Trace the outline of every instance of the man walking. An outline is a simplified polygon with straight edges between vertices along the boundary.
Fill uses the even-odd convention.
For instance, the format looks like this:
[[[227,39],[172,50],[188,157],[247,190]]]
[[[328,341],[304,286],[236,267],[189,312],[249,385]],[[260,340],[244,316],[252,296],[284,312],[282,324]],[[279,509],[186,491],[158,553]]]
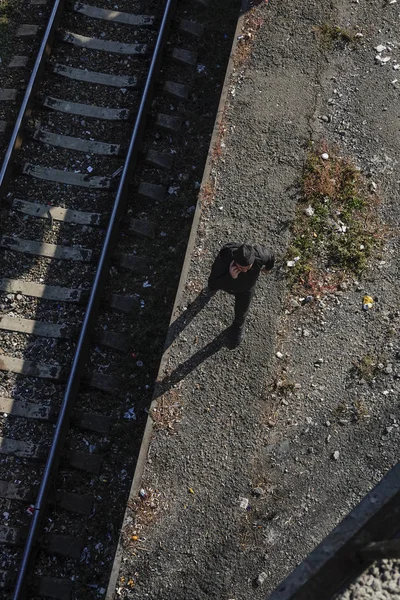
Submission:
[[[222,247],[213,264],[208,283],[210,291],[222,290],[235,296],[234,321],[229,330],[230,344],[232,348],[237,346],[243,341],[245,329],[244,325],[260,272],[266,273],[273,268],[275,260],[274,254],[268,250],[257,244],[253,246],[231,242]]]

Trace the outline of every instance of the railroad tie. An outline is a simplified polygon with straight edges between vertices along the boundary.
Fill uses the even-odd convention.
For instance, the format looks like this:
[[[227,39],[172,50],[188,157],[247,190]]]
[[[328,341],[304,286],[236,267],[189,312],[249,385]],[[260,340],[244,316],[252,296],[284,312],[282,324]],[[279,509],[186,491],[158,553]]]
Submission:
[[[70,579],[65,579],[41,576],[34,579],[33,584],[34,591],[36,591],[37,595],[51,598],[54,600],[70,600],[73,592],[74,584]]]
[[[158,168],[162,168],[168,170],[172,168],[174,157],[173,159],[173,155],[151,149],[149,149],[146,154],[145,161],[148,164]]]
[[[182,32],[187,33],[195,37],[199,38],[203,35],[204,31],[204,26],[201,24],[195,21],[189,20],[182,20],[180,23],[180,27],[179,27]]]
[[[8,571],[0,570],[0,588],[2,589],[6,588],[10,588],[14,583],[16,579],[16,574],[17,573]],[[68,600],[70,599],[65,599]]]
[[[122,352],[127,352],[129,348],[130,342],[129,337],[125,334],[117,332],[113,332],[104,330],[99,330],[93,334],[93,341],[97,344]]]
[[[7,249],[32,255],[61,260],[71,260],[77,262],[90,262],[93,258],[94,254],[91,249],[57,245],[48,243],[29,240],[8,236],[3,236],[0,241],[0,247]]]
[[[138,196],[155,201],[160,202],[164,200],[166,192],[166,187],[162,185],[154,184],[146,182],[140,182],[138,189]]]
[[[170,81],[166,81],[163,88],[163,92],[167,95],[179,100],[187,100],[189,95],[190,89],[188,85],[178,83]]]
[[[41,363],[8,356],[4,355],[0,355],[0,370],[11,372],[29,377],[36,377],[46,379],[60,380],[64,374],[61,365]]]
[[[95,226],[101,225],[104,218],[100,213],[93,213],[63,208],[55,206],[44,205],[34,202],[15,198],[12,203],[12,208],[24,214],[40,218],[82,225]]]
[[[94,432],[102,434],[108,434],[111,427],[112,418],[100,414],[80,412],[78,411],[73,414],[71,420],[77,427]]]
[[[16,546],[22,546],[26,538],[27,533],[29,529],[22,527],[17,528],[13,527],[0,526],[0,543],[7,545]]]
[[[37,128],[33,134],[33,138],[45,144],[92,154],[107,155],[118,155],[120,148],[120,144],[113,144],[96,141],[88,140],[70,136],[59,134],[44,130],[43,128]]]
[[[120,76],[104,73],[92,71],[88,71],[63,65],[57,63],[53,68],[54,73],[74,80],[103,85],[122,88],[137,87],[137,78],[133,76]]]
[[[28,56],[15,55],[11,60],[8,66],[11,68],[23,68],[27,67],[28,62],[29,58]]]
[[[109,302],[110,308],[126,314],[128,314],[139,308],[139,295],[112,294]]]
[[[54,534],[45,534],[42,538],[42,548],[50,554],[55,554],[71,558],[77,560],[80,558],[84,545],[82,540],[73,536]]]
[[[18,440],[6,437],[0,437],[0,454],[15,456],[15,457],[28,459],[36,461],[45,461],[48,453],[48,447],[42,444],[35,444],[22,440]]]
[[[76,289],[57,286],[50,286],[27,281],[4,278],[0,280],[0,290],[8,293],[19,294],[31,297],[42,298],[46,300],[52,300],[60,302],[70,302],[79,303],[84,301],[88,294],[87,290]]]
[[[39,31],[39,26],[30,24],[24,24],[19,27],[19,28],[16,35],[21,38],[28,39],[35,38]]]
[[[93,497],[75,493],[61,491],[57,491],[49,497],[50,504],[55,505],[61,509],[85,515],[90,515],[93,504]],[[22,501],[30,503],[35,501],[38,491],[38,485],[29,485],[17,484],[8,481],[0,480],[0,497],[5,499]]]
[[[32,334],[36,336],[43,337],[53,338],[57,339],[68,338],[75,336],[79,330],[78,326],[73,326],[65,324],[58,324],[45,322],[17,317],[13,317],[5,315],[0,317],[0,330],[4,330],[18,332],[26,334]]]
[[[155,236],[155,228],[154,224],[142,219],[130,219],[129,224],[129,231],[142,236],[153,239]]]
[[[17,89],[0,88],[0,101],[3,102],[15,101],[17,96]]]
[[[155,21],[155,16],[139,15],[122,12],[115,10],[108,10],[85,4],[81,2],[77,2],[74,6],[74,11],[82,14],[91,18],[104,20],[136,26],[153,26]]]
[[[122,253],[121,254],[117,254],[115,258],[118,265],[123,268],[128,270],[144,274],[148,271],[149,267],[149,259],[146,257],[138,256],[134,254]]]
[[[51,97],[46,97],[43,102],[43,105],[50,109],[69,114],[107,120],[127,120],[130,114],[128,109],[117,109],[107,108],[90,105],[67,101]]]
[[[183,118],[166,114],[158,113],[156,119],[156,126],[157,126],[168,131],[176,132],[180,129]]]
[[[109,394],[114,394],[119,387],[119,383],[118,379],[114,376],[101,373],[95,372],[88,376],[86,380],[89,386]]]
[[[101,51],[109,53],[128,55],[143,55],[147,53],[147,44],[131,44],[114,41],[95,38],[85,36],[71,32],[65,32],[63,36],[63,41],[74,45],[78,47]]]
[[[93,176],[86,174],[77,173],[70,171],[65,171],[49,167],[45,167],[38,165],[34,165],[30,163],[25,163],[23,167],[23,173],[42,180],[94,189],[108,189],[110,186],[110,178],[99,176]]]
[[[194,67],[197,63],[197,53],[185,49],[177,48],[173,48],[172,53],[172,59],[176,62],[185,65]]]
[[[92,454],[85,452],[71,451],[68,456],[69,465],[73,468],[87,472],[97,475],[100,473],[103,460],[101,456],[97,454]]]
[[[56,420],[58,412],[54,407],[47,405],[39,404],[22,400],[18,400],[8,397],[0,397],[0,413],[4,413],[15,417],[47,421],[54,423]]]

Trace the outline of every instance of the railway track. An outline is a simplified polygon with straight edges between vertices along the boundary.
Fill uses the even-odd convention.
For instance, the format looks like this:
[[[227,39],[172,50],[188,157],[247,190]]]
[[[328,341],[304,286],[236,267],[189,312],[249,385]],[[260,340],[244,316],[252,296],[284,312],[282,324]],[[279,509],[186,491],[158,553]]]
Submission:
[[[132,440],[134,414],[150,403],[152,380],[140,374],[144,363],[136,350],[136,337],[161,350],[164,332],[145,327],[157,312],[169,311],[166,294],[153,298],[147,294],[160,276],[166,256],[173,260],[179,246],[183,255],[186,238],[179,235],[183,219],[190,220],[191,209],[184,204],[170,207],[179,187],[170,177],[174,158],[184,154],[191,128],[184,107],[190,93],[187,83],[197,64],[196,48],[204,30],[197,18],[207,8],[204,2],[187,2],[176,18],[177,1],[142,3],[120,2],[110,9],[109,4],[66,3],[56,0],[52,11],[0,173],[1,218],[0,317],[0,412],[3,416],[0,437],[0,501],[3,518],[0,535],[2,599],[45,598],[101,598],[107,584],[104,574],[111,562],[119,533],[117,512],[122,516],[140,438]]]

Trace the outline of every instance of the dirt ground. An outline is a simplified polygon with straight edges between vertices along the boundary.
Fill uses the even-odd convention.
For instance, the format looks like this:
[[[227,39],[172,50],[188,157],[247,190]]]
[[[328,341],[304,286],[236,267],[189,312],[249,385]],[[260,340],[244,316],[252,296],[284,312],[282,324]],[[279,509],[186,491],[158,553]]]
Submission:
[[[399,4],[374,0],[271,1],[259,3],[251,13],[252,22],[260,25],[248,60],[237,67],[230,82],[224,137],[219,139],[186,281],[171,332],[177,336],[168,350],[161,378],[158,413],[142,485],[142,495],[132,507],[116,598],[164,600],[239,600],[264,598],[397,462],[399,447],[400,349],[398,335],[400,316],[398,287],[399,243],[398,233],[399,129],[397,66],[400,56],[398,37]],[[362,278],[349,278],[338,291],[320,296],[316,293],[307,301],[288,292],[285,259],[299,195],[299,181],[310,142],[322,140],[353,161],[381,197],[380,216],[391,233]],[[223,333],[232,320],[232,299],[220,292],[210,299],[199,293],[207,281],[209,269],[220,246],[230,240],[254,241],[274,249],[278,260],[273,273],[260,280],[243,344],[236,351],[225,348]],[[364,294],[375,299],[371,309],[363,310]],[[322,40],[315,29],[324,25],[329,37]],[[261,572],[267,575],[261,586],[254,584]]]

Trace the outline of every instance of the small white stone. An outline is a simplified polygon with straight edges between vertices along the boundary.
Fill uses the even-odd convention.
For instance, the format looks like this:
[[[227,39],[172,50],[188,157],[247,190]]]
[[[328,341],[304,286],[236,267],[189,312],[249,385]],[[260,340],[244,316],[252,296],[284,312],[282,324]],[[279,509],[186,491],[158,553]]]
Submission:
[[[334,460],[338,460],[340,455],[339,451],[335,451],[332,456]]]
[[[277,358],[281,359],[283,358],[283,354],[282,353],[278,351],[276,354]]]
[[[365,36],[360,32],[356,33],[355,36],[357,38],[361,38]]]
[[[247,498],[243,497],[239,497],[239,504],[241,509],[246,510],[249,504],[249,500]]]
[[[295,261],[293,260],[289,261],[287,261],[287,267],[294,267],[295,265]]]
[[[314,215],[315,211],[311,205],[309,205],[304,211],[305,214],[310,217]]]
[[[381,64],[384,64],[390,61],[391,59],[391,57],[386,57],[382,58],[379,53],[378,55],[375,56],[375,60]]]
[[[386,50],[386,46],[382,45],[377,45],[379,46],[375,47],[375,50],[379,53],[384,52],[382,51]]]
[[[395,70],[399,70],[400,68],[400,64],[397,63],[393,65],[393,69]]]
[[[329,154],[325,152],[323,154],[322,152],[321,158],[324,160],[328,160],[329,158]]]
[[[264,572],[262,572],[258,575],[257,580],[257,586],[261,586],[265,582],[267,578],[267,574]]]

